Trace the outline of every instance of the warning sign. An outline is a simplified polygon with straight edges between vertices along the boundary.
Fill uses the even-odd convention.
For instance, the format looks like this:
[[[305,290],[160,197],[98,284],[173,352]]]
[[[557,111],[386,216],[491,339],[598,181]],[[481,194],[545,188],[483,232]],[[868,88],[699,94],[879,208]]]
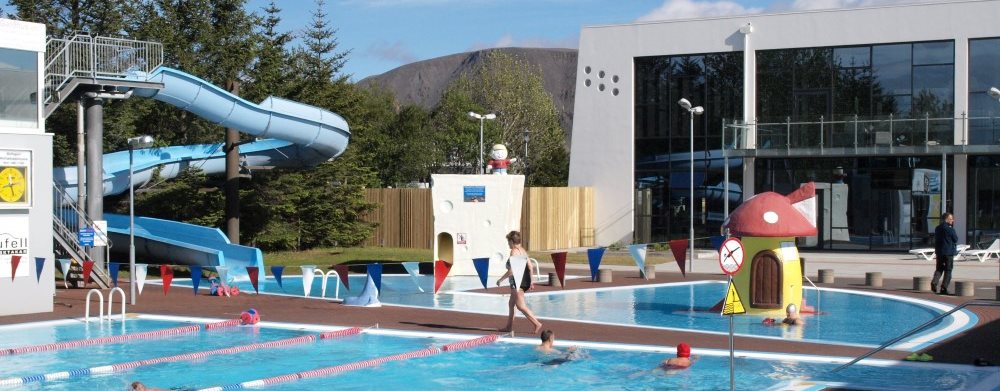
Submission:
[[[747,312],[739,296],[734,284],[730,281],[722,311],[722,315],[728,315],[743,314]]]

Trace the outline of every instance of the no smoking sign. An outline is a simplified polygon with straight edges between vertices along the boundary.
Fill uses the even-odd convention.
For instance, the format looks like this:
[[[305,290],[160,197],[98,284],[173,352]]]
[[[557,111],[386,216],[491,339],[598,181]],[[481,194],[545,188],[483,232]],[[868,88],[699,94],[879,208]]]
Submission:
[[[744,259],[744,247],[740,240],[736,238],[729,238],[723,242],[719,250],[720,267],[724,273],[731,276],[735,274],[741,269]]]

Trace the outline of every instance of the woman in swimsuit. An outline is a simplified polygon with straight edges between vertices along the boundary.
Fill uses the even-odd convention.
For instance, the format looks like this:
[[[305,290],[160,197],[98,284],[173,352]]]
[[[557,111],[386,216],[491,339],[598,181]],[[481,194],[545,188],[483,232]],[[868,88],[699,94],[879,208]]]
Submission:
[[[525,305],[524,293],[532,288],[532,275],[530,267],[525,267],[520,286],[517,286],[514,278],[509,259],[506,264],[507,271],[496,282],[498,287],[503,280],[507,279],[511,289],[511,294],[509,302],[509,313],[507,326],[499,331],[504,332],[508,332],[512,330],[515,313],[515,308],[521,311],[524,316],[535,326],[533,334],[541,331],[542,325],[535,317],[531,310]],[[510,250],[510,256],[528,256],[527,252],[521,245],[521,234],[517,231],[512,231],[506,236]]]

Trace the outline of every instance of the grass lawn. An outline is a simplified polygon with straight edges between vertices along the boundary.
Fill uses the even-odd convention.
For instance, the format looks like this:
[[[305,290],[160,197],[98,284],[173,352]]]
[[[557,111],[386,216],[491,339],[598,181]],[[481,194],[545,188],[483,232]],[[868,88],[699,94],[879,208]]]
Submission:
[[[353,261],[371,261],[375,260],[394,261],[419,261],[424,262],[431,261],[432,251],[428,249],[418,249],[375,247],[360,247],[344,248],[324,248],[301,251],[284,251],[268,252],[264,254],[265,263],[268,267],[282,265],[289,267],[287,274],[298,274],[297,266],[306,265],[315,265],[321,268],[325,269],[332,265]],[[634,261],[627,251],[607,251],[602,260],[602,264],[619,265],[635,265]],[[666,252],[650,252],[647,257],[646,264],[657,264],[667,262],[673,262],[673,258]],[[577,264],[588,264],[587,252],[574,252],[568,254],[567,262]],[[534,251],[529,254],[541,262],[550,262],[549,252]]]

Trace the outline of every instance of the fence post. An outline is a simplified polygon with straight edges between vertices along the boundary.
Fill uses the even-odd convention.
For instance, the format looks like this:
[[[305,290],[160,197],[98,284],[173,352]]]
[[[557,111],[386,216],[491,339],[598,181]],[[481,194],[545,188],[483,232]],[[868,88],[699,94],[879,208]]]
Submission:
[[[825,136],[824,131],[824,116],[820,116],[820,132],[819,145],[821,153],[823,153],[824,147],[824,140]]]
[[[889,145],[890,153],[893,149],[895,140],[894,138],[893,119],[894,118],[893,113],[889,113],[889,131],[890,135],[889,139],[890,139]]]
[[[854,145],[855,153],[858,147],[858,116],[856,113],[854,116]]]
[[[790,117],[786,116],[786,151],[790,149]]]
[[[929,113],[925,111],[925,146],[929,146],[930,144],[929,131]]]
[[[962,140],[961,145],[965,145],[966,143],[966,131],[967,115],[965,111],[963,111],[962,114],[962,120],[961,118],[962,124]]]

